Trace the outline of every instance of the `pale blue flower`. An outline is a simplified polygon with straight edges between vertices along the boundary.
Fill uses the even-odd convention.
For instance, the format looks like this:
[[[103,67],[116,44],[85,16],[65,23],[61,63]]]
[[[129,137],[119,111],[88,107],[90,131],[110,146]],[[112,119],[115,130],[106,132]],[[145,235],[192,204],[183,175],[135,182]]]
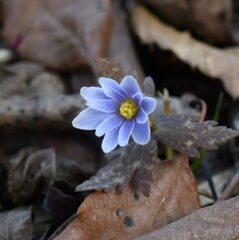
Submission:
[[[75,128],[87,130],[96,130],[95,133],[97,137],[104,136],[102,143],[102,148],[105,153],[112,151],[118,144],[122,147],[127,145],[131,135],[136,143],[143,145],[148,143],[150,139],[149,115],[156,109],[156,99],[149,97],[144,97],[135,78],[131,76],[125,76],[120,84],[113,80],[113,79],[101,77],[99,80],[101,87],[85,87],[81,88],[80,94],[86,101],[88,107],[84,110],[74,119],[72,123]]]

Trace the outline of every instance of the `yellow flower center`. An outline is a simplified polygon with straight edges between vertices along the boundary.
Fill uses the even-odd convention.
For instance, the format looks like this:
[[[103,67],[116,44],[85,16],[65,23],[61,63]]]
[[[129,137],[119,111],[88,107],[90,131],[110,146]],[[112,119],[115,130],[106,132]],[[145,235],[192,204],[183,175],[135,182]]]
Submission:
[[[131,119],[135,117],[138,111],[138,106],[132,99],[128,99],[123,102],[122,103],[120,106],[120,113],[123,117],[127,119]]]

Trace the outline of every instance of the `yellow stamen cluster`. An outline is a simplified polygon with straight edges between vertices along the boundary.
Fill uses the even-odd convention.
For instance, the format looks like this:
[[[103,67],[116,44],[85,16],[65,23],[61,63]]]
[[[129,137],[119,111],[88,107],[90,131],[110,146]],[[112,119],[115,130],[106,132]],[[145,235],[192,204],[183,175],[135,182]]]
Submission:
[[[125,100],[120,106],[120,110],[119,108],[120,113],[124,118],[129,120],[130,119],[134,118],[136,115],[138,111],[138,105],[131,99],[127,99],[129,100]]]

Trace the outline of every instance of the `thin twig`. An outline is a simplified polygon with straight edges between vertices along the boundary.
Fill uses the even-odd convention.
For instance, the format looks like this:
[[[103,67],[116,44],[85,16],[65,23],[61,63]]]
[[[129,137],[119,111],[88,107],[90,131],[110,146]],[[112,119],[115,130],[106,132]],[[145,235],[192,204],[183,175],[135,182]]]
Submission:
[[[49,240],[52,240],[64,230],[69,223],[75,219],[78,215],[75,213],[72,215],[64,222],[57,228],[49,238]]]
[[[219,200],[225,200],[231,197],[235,189],[239,184],[239,170],[233,177],[230,182],[229,184],[224,191]]]

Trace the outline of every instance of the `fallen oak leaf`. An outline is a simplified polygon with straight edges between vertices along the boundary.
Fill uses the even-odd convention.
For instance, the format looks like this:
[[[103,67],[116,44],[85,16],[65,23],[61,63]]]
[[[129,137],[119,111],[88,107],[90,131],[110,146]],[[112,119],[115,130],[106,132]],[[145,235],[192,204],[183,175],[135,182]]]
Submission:
[[[141,6],[133,8],[131,16],[133,28],[135,32],[142,42],[148,44],[152,44],[156,43],[162,50],[170,50],[181,60],[187,63],[193,68],[197,68],[203,73],[210,77],[222,80],[226,90],[232,97],[237,98],[239,97],[239,68],[237,67],[239,63],[238,51],[238,47],[226,49],[220,49],[209,45],[195,39],[187,32],[179,31],[169,25],[164,23],[158,18]]]
[[[226,201],[220,201],[215,204],[211,206],[200,209],[194,212],[190,215],[183,218],[177,221],[167,225],[153,232],[140,237],[133,239],[136,240],[170,240],[174,239],[181,240],[224,240],[239,239],[239,196],[234,198]]]
[[[141,192],[147,196],[149,195],[150,187],[152,179],[151,178],[151,172],[159,160],[157,157],[157,145],[156,141],[152,139],[148,144],[144,145],[140,145],[132,142],[125,147],[112,152],[108,154],[110,161],[107,165],[99,170],[96,175],[92,177],[88,180],[76,187],[76,191],[95,190],[103,190],[108,191],[115,187],[121,192],[122,192],[127,184],[134,175],[134,188]]]
[[[157,120],[157,128],[152,135],[159,141],[164,144],[169,146],[178,151],[191,157],[199,157],[199,152],[197,148],[213,149],[217,149],[217,145],[225,142],[231,138],[238,136],[239,132],[231,129],[224,126],[216,126],[217,122],[213,121],[209,121],[197,122],[198,118],[199,117],[195,117],[181,114],[171,114],[167,115],[162,113]]]
[[[122,194],[118,194],[115,189],[107,193],[102,191],[91,194],[86,198],[78,210],[79,216],[69,224],[65,230],[54,240],[71,240],[75,239],[82,240],[95,239],[102,240],[109,239],[120,240],[124,239],[127,240],[153,230],[182,217],[192,212],[200,207],[195,180],[188,165],[188,157],[180,155],[171,160],[165,161],[156,165],[153,172],[153,181],[150,192],[150,196],[146,197],[139,193],[133,191],[129,185],[127,186]]]

